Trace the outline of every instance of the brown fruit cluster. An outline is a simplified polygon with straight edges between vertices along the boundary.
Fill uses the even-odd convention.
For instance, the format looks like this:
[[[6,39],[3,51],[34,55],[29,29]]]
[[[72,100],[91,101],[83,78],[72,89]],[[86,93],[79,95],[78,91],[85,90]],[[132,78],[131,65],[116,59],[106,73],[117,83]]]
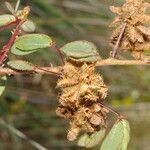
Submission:
[[[76,64],[75,62],[71,62],[67,61],[63,69],[65,69],[64,70],[58,81],[57,86],[61,91],[59,98],[59,106],[56,111],[57,115],[69,120],[69,125],[68,140],[72,141],[76,139],[80,131],[84,131],[87,132],[92,133],[98,130],[101,128],[106,126],[106,116],[108,112],[105,108],[100,105],[100,102],[102,102],[102,99],[106,98],[107,94],[107,88],[103,81],[101,76],[100,75],[95,73],[95,63],[84,63]]]
[[[143,52],[150,49],[150,26],[149,28],[150,22],[150,15],[146,14],[145,13],[148,7],[149,8],[150,7],[150,3],[143,2],[145,1],[143,0],[126,0],[126,3],[121,7],[117,7],[111,6],[110,8],[112,12],[118,14],[118,15],[112,23],[111,26],[115,26],[117,27],[113,32],[111,39],[111,45],[114,47],[121,32],[121,26],[124,24],[126,24],[125,32],[124,33],[122,39],[120,43],[120,49],[122,50],[126,50],[131,51],[132,55],[137,59],[139,59],[143,60],[148,59],[148,56],[145,56]]]

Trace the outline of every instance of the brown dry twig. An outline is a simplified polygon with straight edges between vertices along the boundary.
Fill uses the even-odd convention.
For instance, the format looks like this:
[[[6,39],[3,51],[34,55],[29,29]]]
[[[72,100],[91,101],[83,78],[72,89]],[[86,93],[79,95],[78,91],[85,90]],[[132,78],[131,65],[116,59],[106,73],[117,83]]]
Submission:
[[[0,74],[2,75],[7,74],[5,75],[13,74],[11,75],[22,74],[29,74],[33,73],[46,74],[60,74],[63,69],[63,67],[61,66],[57,66],[59,67],[37,67],[32,70],[28,71],[19,71],[9,68],[0,68]],[[137,60],[120,60],[111,58],[107,58],[109,59],[106,59],[99,61],[96,63],[96,67],[104,66],[119,65],[146,65],[144,66],[150,65],[150,63],[147,63],[143,61]]]
[[[62,69],[62,67],[40,67],[36,68],[32,69],[34,70],[26,71],[19,71],[9,68],[0,68],[0,74],[3,75],[5,74],[10,75],[25,74],[39,73],[40,74],[51,74],[49,73],[56,74],[60,74]]]
[[[120,45],[121,40],[125,31],[126,25],[128,24],[124,23],[122,24],[124,25],[122,25],[120,33],[118,39],[114,48],[111,55],[112,55],[112,58],[115,58],[117,56],[118,50],[118,49]]]
[[[116,65],[150,65],[150,63],[139,60],[120,60],[112,58],[107,58],[109,59],[105,59],[97,62],[96,66],[99,67],[97,66],[101,66]]]

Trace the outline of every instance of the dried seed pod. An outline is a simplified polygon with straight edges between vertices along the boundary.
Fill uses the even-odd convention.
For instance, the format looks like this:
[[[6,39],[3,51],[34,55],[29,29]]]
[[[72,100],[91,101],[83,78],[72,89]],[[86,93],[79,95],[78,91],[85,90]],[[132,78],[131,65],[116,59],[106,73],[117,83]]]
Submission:
[[[97,126],[101,124],[103,119],[103,117],[99,114],[93,114],[90,119],[90,123]]]
[[[102,108],[99,104],[95,103],[96,104],[93,104],[91,108],[94,112],[98,112],[102,110]]]
[[[77,137],[78,133],[79,135],[80,129],[80,128],[76,126],[72,126],[72,127],[69,131],[67,137],[68,140],[70,141],[74,141]]]
[[[75,140],[78,135],[80,131],[83,131],[92,133],[96,131],[101,127],[105,127],[106,118],[108,112],[102,110],[104,109],[99,105],[99,101],[102,101],[107,95],[107,88],[103,81],[102,77],[99,74],[95,73],[95,63],[86,63],[84,62],[79,64],[68,60],[65,64],[62,74],[58,80],[57,85],[58,88],[60,88],[61,92],[59,96],[59,102],[60,104],[56,111],[57,115],[64,118],[69,120],[70,124],[69,129],[68,136],[67,136],[70,141]]]
[[[68,110],[70,109],[59,107],[58,107],[56,111],[56,114],[61,117],[66,118],[70,118],[71,114],[72,113]]]
[[[150,6],[150,4],[145,2],[142,0],[126,0],[126,3],[121,7],[117,7],[111,6],[110,9],[112,12],[117,14],[118,15],[112,23],[111,26],[117,26],[117,27],[113,32],[110,45],[113,47],[116,45],[117,40],[119,37],[121,30],[122,23],[126,23],[126,27],[124,33],[120,42],[120,47],[118,47],[122,50],[127,50],[135,54],[132,54],[133,58],[134,56],[136,60],[137,59],[145,60],[144,54],[143,51],[149,49],[150,49],[150,44],[146,44],[149,43],[150,43],[150,28],[148,27],[150,24],[150,17],[147,13],[146,15],[146,11]],[[135,55],[136,50],[138,53],[140,50],[143,56],[141,57]]]

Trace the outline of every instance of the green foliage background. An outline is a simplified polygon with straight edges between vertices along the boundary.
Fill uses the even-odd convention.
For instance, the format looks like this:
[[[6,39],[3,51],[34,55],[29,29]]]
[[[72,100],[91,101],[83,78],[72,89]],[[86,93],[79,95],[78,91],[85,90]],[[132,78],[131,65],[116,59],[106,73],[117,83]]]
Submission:
[[[52,75],[34,75],[24,76],[18,75],[9,77],[8,78],[8,82],[6,90],[0,101],[0,116],[12,125],[30,137],[49,149],[55,150],[59,149],[70,150],[82,149],[77,147],[75,143],[68,142],[66,139],[67,123],[63,119],[59,118],[54,114],[58,103],[57,98],[57,90],[55,89],[57,78]],[[109,38],[111,34],[111,30],[108,26],[115,16],[109,10],[109,5],[119,5],[125,1],[121,0],[43,0],[22,0],[22,6],[28,5],[31,6],[31,13],[30,17],[37,25],[36,33],[44,33],[52,37],[57,42],[60,47],[69,42],[76,40],[87,40],[93,42],[97,45],[100,54],[103,58],[107,58],[111,49],[109,45]],[[150,124],[149,118],[150,114],[150,89],[149,85],[150,81],[150,73],[149,66],[109,66],[98,68],[98,70],[103,76],[106,83],[109,87],[109,94],[106,100],[108,104],[115,108],[127,117],[131,124],[131,132],[132,130],[131,141],[129,146],[129,150],[149,150],[150,148],[149,144],[150,132],[148,129]],[[34,149],[29,143],[22,141],[8,130],[1,126],[0,131],[0,149],[12,149],[17,150]],[[22,58],[42,66],[47,66],[51,64],[55,66],[60,65],[60,60],[55,51],[51,49],[46,49],[34,54],[29,55]],[[8,39],[10,30],[1,33],[1,47],[5,44]],[[8,13],[2,2],[0,4],[0,14]],[[10,59],[14,59],[15,55],[9,55]],[[121,58],[125,56],[130,59],[129,54],[125,54]],[[9,1],[14,3],[16,1]]]

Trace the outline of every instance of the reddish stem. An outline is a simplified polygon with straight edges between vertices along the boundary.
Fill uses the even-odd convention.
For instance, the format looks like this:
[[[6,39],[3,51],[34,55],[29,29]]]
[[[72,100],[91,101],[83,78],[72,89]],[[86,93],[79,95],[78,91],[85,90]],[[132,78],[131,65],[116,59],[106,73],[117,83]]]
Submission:
[[[114,58],[117,56],[118,50],[119,47],[124,34],[126,27],[127,24],[125,23],[124,22],[121,28],[120,34],[118,38],[115,46],[113,50],[111,55],[113,59]]]
[[[16,38],[20,33],[20,28],[24,21],[19,20],[18,23],[17,27],[16,28],[9,41],[3,48],[0,53],[0,65],[2,65],[5,60],[7,56],[9,51],[10,51],[10,49],[14,42]]]
[[[60,75],[62,71],[63,68],[59,66],[57,67],[37,67],[33,68],[33,70],[22,71],[18,71],[10,68],[0,68],[0,75],[10,75],[25,74],[30,74],[34,73],[45,74],[51,74],[52,73],[53,74]]]
[[[60,76],[61,72],[62,70],[62,68],[60,69],[61,71],[59,72],[49,71],[51,70],[47,69],[41,67],[35,66],[35,69],[38,69],[44,72],[45,74],[45,72],[54,74],[58,76]],[[52,66],[52,68],[53,68],[53,67]]]
[[[0,33],[4,30],[14,25],[19,23],[20,21],[21,20],[17,19],[16,20],[0,28]]]
[[[65,64],[64,59],[60,51],[60,50],[55,42],[54,41],[51,47],[57,51],[59,56],[60,56],[62,64],[63,66]]]
[[[118,119],[121,119],[122,117],[120,114],[111,108],[107,106],[103,105],[105,104],[100,103],[101,106],[105,108],[109,111],[116,115]]]

